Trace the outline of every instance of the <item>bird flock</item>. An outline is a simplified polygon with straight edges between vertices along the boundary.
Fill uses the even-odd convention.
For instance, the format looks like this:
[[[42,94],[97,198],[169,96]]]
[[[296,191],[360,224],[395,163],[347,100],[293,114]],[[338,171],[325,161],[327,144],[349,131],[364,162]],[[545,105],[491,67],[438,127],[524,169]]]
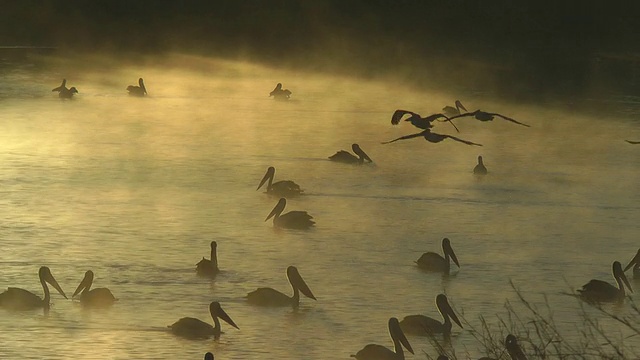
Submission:
[[[406,316],[401,320],[395,317],[389,318],[387,326],[393,345],[393,349],[377,344],[369,344],[350,356],[359,360],[404,359],[404,349],[415,354],[406,336],[433,336],[439,333],[449,342],[453,325],[464,328],[445,294],[438,294],[435,299],[436,308],[442,317],[442,321],[420,314]],[[403,120],[418,128],[420,132],[381,142],[388,145],[397,141],[421,137],[432,144],[450,140],[472,146],[482,145],[456,136],[432,132],[436,123],[448,122],[456,132],[461,132],[453,120],[472,118],[484,123],[499,118],[524,127],[531,126],[504,115],[478,110],[470,112],[456,99],[454,106],[445,106],[441,112],[423,117],[416,112],[398,109],[391,115],[391,124],[395,126],[400,124]],[[313,217],[305,211],[291,211],[283,213],[289,199],[304,196],[304,190],[292,180],[274,181],[276,169],[271,165],[255,189],[259,190],[264,187],[265,193],[280,199],[263,221],[272,219],[274,227],[290,229],[308,229],[316,225]],[[601,280],[592,279],[573,295],[589,303],[623,302],[626,296],[626,290],[633,291],[625,272],[631,268],[634,276],[640,280],[640,248],[637,253],[625,267],[618,260],[612,263],[612,273],[616,286]],[[63,298],[69,299],[46,265],[39,268],[38,276],[45,296],[41,297],[31,292],[20,288],[11,287],[0,294],[0,307],[15,311],[39,309],[49,310],[51,301],[50,284]],[[299,307],[301,294],[310,299],[318,301],[295,265],[286,268],[286,275],[293,292],[291,296],[269,287],[258,288],[245,296],[249,304],[268,307],[281,306]],[[222,333],[220,319],[237,330],[241,329],[216,300],[209,304],[209,311],[214,324],[191,317],[181,318],[167,327],[174,335],[188,339],[218,338]],[[92,288],[94,273],[89,269],[72,295],[84,307],[101,308],[113,306],[118,300],[108,288]],[[428,273],[451,274],[451,261],[460,269],[460,264],[449,239],[444,237],[441,244],[443,256],[433,251],[424,253],[415,263],[418,268]],[[216,241],[210,241],[210,259],[203,258],[196,265],[196,275],[213,280],[220,273]],[[331,161],[355,165],[373,163],[372,159],[356,144],[352,144],[352,153],[342,149],[327,158]],[[515,336],[510,334],[505,339],[504,346],[511,359],[518,360],[527,359]],[[76,87],[66,88],[67,80],[63,79],[61,85],[53,89],[63,99],[71,99],[78,91]],[[289,100],[293,93],[278,83],[269,96],[277,100]],[[137,86],[129,85],[126,89],[131,96],[143,97],[148,95],[143,79],[139,78]],[[478,162],[472,173],[485,176],[488,172],[481,155],[477,157]],[[204,355],[204,360],[214,360],[214,355],[210,351]],[[447,360],[448,356],[441,354],[437,360]],[[640,141],[625,140],[632,144],[640,144]],[[482,360],[491,360],[485,356]]]

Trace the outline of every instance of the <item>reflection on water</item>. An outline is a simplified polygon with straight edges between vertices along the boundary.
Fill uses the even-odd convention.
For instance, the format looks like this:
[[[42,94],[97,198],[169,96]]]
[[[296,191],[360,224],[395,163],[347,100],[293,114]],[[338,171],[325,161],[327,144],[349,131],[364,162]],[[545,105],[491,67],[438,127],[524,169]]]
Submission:
[[[4,330],[0,358],[201,358],[207,350],[222,358],[346,358],[370,342],[389,345],[387,319],[420,313],[439,319],[433,298],[445,292],[453,308],[474,324],[481,314],[490,320],[503,312],[506,298],[517,303],[510,281],[533,303],[542,303],[546,294],[557,323],[570,335],[580,321],[578,302],[560,293],[574,290],[592,278],[611,281],[610,265],[613,260],[628,261],[637,250],[639,199],[637,190],[638,148],[622,140],[640,138],[637,124],[627,110],[605,119],[543,106],[521,106],[465,94],[420,93],[392,84],[282,71],[246,64],[176,56],[175,62],[128,66],[102,60],[71,63],[53,60],[45,66],[3,67],[0,127],[0,237],[2,244],[0,288],[19,286],[41,295],[37,274],[40,265],[49,265],[67,294],[88,268],[94,271],[98,285],[110,288],[119,301],[108,309],[86,309],[53,293],[53,306],[47,318],[38,312],[10,313],[0,309],[0,328]],[[460,137],[485,145],[480,147],[444,142],[435,145],[420,138],[384,145],[380,142],[416,132],[407,122],[394,127],[389,122],[394,109],[408,109],[425,114],[437,112],[458,97],[472,111],[478,108],[507,115],[531,125],[531,129],[504,121],[483,122],[459,118]],[[310,231],[276,229],[264,220],[279,199],[255,190],[267,167],[277,167],[279,180],[294,180],[306,193],[289,201],[288,209],[308,211],[317,223]],[[285,270],[290,264],[300,269],[318,301],[301,300],[300,308],[262,308],[249,305],[244,296],[258,287],[270,286],[290,294]],[[211,322],[207,305],[218,300],[241,330],[225,332],[218,340],[188,341],[173,336],[166,327],[185,315]],[[448,277],[421,272],[414,262],[422,253],[439,249],[443,237],[452,239],[461,266]],[[327,157],[357,142],[375,162],[358,166],[330,162]],[[211,240],[217,241],[220,272],[214,281],[195,276],[195,264],[209,253]],[[453,328],[453,346],[479,358],[477,342],[466,329]],[[61,100],[51,91],[64,77],[80,91],[72,100]],[[127,96],[126,87],[142,76],[149,95],[143,98]],[[285,83],[292,93],[289,101],[276,101],[268,95],[278,81]],[[417,355],[435,353],[428,339],[409,337]],[[472,175],[480,154],[489,173],[482,178]],[[455,135],[453,127],[436,123],[437,132]],[[617,324],[604,321],[602,326],[616,328]],[[612,310],[625,315],[627,307]]]

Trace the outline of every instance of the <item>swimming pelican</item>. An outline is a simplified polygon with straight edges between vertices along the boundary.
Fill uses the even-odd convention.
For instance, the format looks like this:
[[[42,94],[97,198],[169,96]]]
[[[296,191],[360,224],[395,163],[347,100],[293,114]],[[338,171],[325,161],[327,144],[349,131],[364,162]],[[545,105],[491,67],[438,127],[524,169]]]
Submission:
[[[397,109],[393,114],[391,121],[391,125],[397,125],[405,114],[412,115],[404,120],[409,121],[413,125],[421,129],[430,129],[433,127],[432,122],[440,118],[444,118],[448,120],[449,118],[445,115],[441,113],[431,115],[423,118],[418,114],[410,111]],[[453,122],[450,122],[458,132],[460,132]]]
[[[270,166],[262,179],[259,184],[256,190],[260,189],[264,184],[268,180],[266,193],[272,195],[280,197],[292,197],[300,195],[304,192],[303,191],[298,184],[290,180],[279,181],[272,183],[275,173],[275,168],[272,166]]]
[[[128,85],[127,90],[129,93],[129,95],[136,96],[140,96],[140,97],[144,96],[148,93],[144,84],[143,78],[139,78],[138,82],[139,86]]]
[[[211,352],[207,352],[204,357],[204,360],[214,360],[214,356]]]
[[[64,292],[59,285],[51,273],[50,269],[43,265],[39,270],[39,277],[44,293],[44,298],[42,299],[38,296],[26,290],[20,288],[10,287],[4,292],[0,294],[0,307],[12,310],[28,310],[38,308],[43,308],[47,311],[50,307],[50,292],[47,283],[51,285],[66,299],[68,299]]]
[[[190,339],[204,339],[212,337],[210,336],[218,337],[223,333],[221,330],[221,324],[218,318],[223,320],[230,325],[237,329],[240,329],[229,316],[221,307],[219,302],[214,301],[209,306],[209,310],[214,322],[214,326],[195,318],[187,317],[182,318],[168,327],[171,328],[172,333],[178,336]]]
[[[71,89],[64,89],[60,90],[59,95],[60,98],[65,98],[70,99],[72,98],[74,94],[78,93],[78,90],[74,87],[69,88]]]
[[[478,156],[478,164],[474,167],[473,172],[474,174],[481,175],[486,175],[488,171],[487,170],[483,163],[483,159],[482,156]]]
[[[461,323],[454,312],[448,301],[447,297],[443,294],[437,295],[435,300],[437,308],[443,318],[443,323],[437,320],[423,315],[410,315],[405,317],[400,323],[401,328],[405,333],[424,336],[443,333],[447,337],[451,335],[452,324],[451,320],[453,320],[456,324],[462,328]]]
[[[511,334],[508,334],[505,341],[505,346],[512,360],[527,360],[527,358],[523,351],[520,347],[515,336]]]
[[[468,111],[462,104],[459,100],[455,100],[455,107],[450,106],[446,106],[442,109],[447,116],[453,116],[461,114],[461,109],[465,111],[466,112]]]
[[[196,264],[196,271],[198,275],[204,277],[215,278],[220,271],[218,267],[217,254],[217,241],[211,241],[210,246],[211,247],[210,260],[204,258]]]
[[[312,299],[317,300],[299,273],[295,266],[289,266],[286,271],[289,282],[293,289],[293,296],[290,297],[283,293],[271,288],[259,288],[251,292],[247,296],[248,302],[255,305],[275,307],[276,306],[291,306],[298,309],[300,300],[300,292],[307,297]]]
[[[640,141],[636,141],[626,140],[625,141],[631,144],[640,144]]]
[[[66,85],[66,79],[63,79],[61,85],[53,89],[52,88],[52,92],[60,92],[64,89],[67,90]]]
[[[85,306],[96,307],[106,307],[111,305],[117,300],[108,288],[99,288],[91,289],[94,276],[93,270],[87,270],[83,279],[72,296],[72,299],[80,293],[80,303]]]
[[[275,99],[280,100],[284,100],[289,99],[292,93],[290,90],[286,89],[282,90],[282,84],[278,83],[274,89],[274,90],[270,92],[270,98],[272,95]]]
[[[631,292],[632,289],[625,274],[624,273],[620,262],[614,260],[612,267],[613,276],[617,283],[618,287],[616,287],[604,281],[593,279],[591,280],[580,289],[578,291],[581,298],[588,302],[613,302],[622,301],[625,296],[625,284]]]
[[[517,124],[527,127],[531,126],[517,121],[516,120],[497,113],[490,113],[479,110],[475,110],[477,111],[464,113],[450,117],[445,121],[450,121],[457,118],[466,117],[471,116],[478,120],[483,121],[492,121],[496,116]]]
[[[374,161],[362,150],[358,144],[352,144],[352,148],[353,152],[357,155],[357,157],[347,151],[341,150],[337,152],[333,155],[328,158],[333,161],[351,164],[356,164],[361,165],[366,161],[370,163]]]
[[[421,269],[432,272],[441,272],[448,275],[450,271],[450,258],[459,268],[460,266],[458,260],[451,246],[450,241],[447,237],[442,240],[442,246],[444,257],[434,252],[425,252],[416,262],[417,266]]]
[[[403,136],[393,140],[382,142],[382,144],[386,144],[394,142],[400,140],[404,140],[419,137],[424,137],[426,141],[433,143],[438,143],[448,138],[469,145],[483,146],[480,144],[465,140],[449,135],[445,135],[441,134],[433,133],[428,129],[427,129],[419,133]]]
[[[640,279],[640,248],[634,257],[627,265],[624,269],[626,272],[629,268],[633,267],[633,272],[634,278],[639,279]]]
[[[314,225],[313,217],[309,215],[306,211],[291,211],[284,214],[281,214],[285,208],[286,204],[286,198],[281,198],[278,203],[273,209],[270,214],[266,217],[265,222],[274,216],[273,223],[275,227],[295,229],[306,229]]]
[[[394,345],[394,350],[391,350],[381,345],[375,344],[368,344],[354,355],[349,355],[359,360],[404,360],[405,358],[402,346],[404,346],[411,354],[415,354],[413,350],[401,328],[397,318],[393,317],[389,319],[388,324],[389,333]]]

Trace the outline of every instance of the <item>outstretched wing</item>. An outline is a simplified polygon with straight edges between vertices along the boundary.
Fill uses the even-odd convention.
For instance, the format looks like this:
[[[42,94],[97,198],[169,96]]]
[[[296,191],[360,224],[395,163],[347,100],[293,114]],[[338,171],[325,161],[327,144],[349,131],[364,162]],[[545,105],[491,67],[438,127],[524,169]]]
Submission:
[[[398,109],[393,113],[391,121],[392,125],[397,125],[400,121],[403,116],[407,114],[416,115],[420,116],[419,115],[413,112],[405,110]]]
[[[386,144],[394,142],[400,140],[404,140],[419,137],[423,136],[424,132],[420,132],[420,133],[413,134],[400,137],[396,139],[390,141],[382,142],[382,144]]]
[[[442,135],[456,141],[469,145],[482,146],[481,144],[476,143],[458,138],[454,136],[448,135]]]
[[[515,119],[510,118],[500,114],[496,113],[488,113],[491,115],[500,117],[504,119],[512,122],[526,127],[530,127],[530,125],[525,124],[515,120]]]
[[[627,142],[631,144],[640,144],[640,141],[636,141],[624,140]]]

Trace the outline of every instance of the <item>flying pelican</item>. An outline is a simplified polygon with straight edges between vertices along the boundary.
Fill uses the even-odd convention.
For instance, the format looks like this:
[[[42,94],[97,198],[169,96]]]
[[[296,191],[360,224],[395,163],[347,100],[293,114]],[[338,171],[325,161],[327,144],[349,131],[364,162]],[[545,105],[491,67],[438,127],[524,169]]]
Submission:
[[[459,268],[460,266],[458,260],[451,246],[450,241],[447,237],[442,240],[442,246],[444,257],[434,252],[426,252],[415,262],[420,269],[432,272],[441,272],[448,275],[450,271],[450,258]]]
[[[52,88],[52,92],[60,92],[64,89],[65,90],[69,90],[66,87],[66,79],[63,79],[61,85],[53,89]]]
[[[143,78],[139,78],[138,82],[139,86],[129,85],[127,88],[128,93],[129,91],[129,95],[136,96],[140,96],[140,97],[144,96],[148,93],[144,84]]]
[[[578,291],[581,298],[588,302],[615,302],[622,301],[625,296],[625,284],[631,292],[632,289],[626,276],[624,273],[620,262],[614,260],[612,267],[613,276],[617,283],[618,288],[604,281],[593,279],[591,280],[580,289]]]
[[[356,164],[361,165],[366,161],[370,163],[374,161],[362,150],[358,144],[352,144],[352,148],[353,152],[357,155],[357,157],[347,151],[341,150],[337,152],[333,155],[328,158],[333,161],[351,164]]]
[[[625,141],[631,144],[640,144],[640,141],[636,141],[626,140]]]
[[[72,299],[80,293],[80,303],[85,306],[96,307],[106,307],[111,305],[117,300],[108,288],[99,288],[91,289],[94,276],[93,270],[87,270],[83,279],[72,296]]]
[[[393,113],[391,121],[391,125],[397,125],[401,120],[403,116],[407,114],[412,115],[404,120],[409,121],[413,125],[421,129],[430,129],[433,127],[432,122],[440,118],[444,118],[449,121],[449,117],[441,113],[433,114],[429,116],[422,118],[419,114],[406,110],[402,110],[398,109]],[[458,132],[460,132],[453,122],[450,122]]]
[[[286,204],[286,198],[280,198],[279,202],[273,209],[270,214],[266,217],[265,222],[274,216],[273,223],[275,227],[295,229],[306,229],[314,225],[316,223],[310,219],[314,218],[305,211],[291,211],[284,214],[281,214],[285,208]]]
[[[393,317],[389,319],[388,324],[389,333],[394,345],[394,350],[390,350],[389,348],[376,344],[368,344],[354,355],[349,355],[359,360],[404,360],[405,358],[402,346],[404,346],[411,354],[415,354],[413,350],[401,328],[397,318]]]
[[[401,328],[405,333],[425,336],[442,333],[446,337],[450,337],[452,326],[452,319],[458,326],[462,327],[461,323],[454,312],[444,294],[437,295],[435,300],[437,308],[443,318],[444,322],[422,315],[410,315],[405,317],[400,323]]]
[[[462,104],[459,100],[455,100],[455,107],[450,106],[446,106],[442,109],[447,116],[453,116],[461,114],[461,109],[465,111],[465,112],[469,112],[468,111]]]
[[[275,99],[280,100],[284,100],[289,99],[292,93],[290,90],[286,89],[282,90],[282,84],[278,83],[274,89],[274,90],[270,92],[270,98],[272,95]]]
[[[218,267],[217,254],[217,241],[211,241],[210,246],[211,247],[210,260],[204,258],[196,264],[196,271],[199,276],[211,278],[215,278],[220,271]]]
[[[441,134],[433,133],[428,129],[427,129],[419,133],[403,136],[393,140],[382,142],[382,144],[386,144],[394,142],[400,140],[404,140],[419,137],[423,137],[429,142],[434,143],[438,143],[448,138],[469,145],[483,146],[481,144],[475,143],[465,140],[449,135],[445,135]]]
[[[38,296],[26,290],[20,288],[10,287],[4,292],[0,294],[0,307],[12,310],[28,310],[38,308],[43,308],[47,311],[50,307],[50,292],[47,283],[51,285],[66,299],[68,299],[64,292],[59,285],[51,273],[50,269],[43,265],[39,270],[39,277],[44,293],[44,298],[42,299]]]
[[[473,172],[474,174],[481,175],[486,175],[488,171],[487,170],[483,163],[483,159],[482,156],[478,156],[478,164],[474,167]]]
[[[478,120],[483,121],[492,121],[496,116],[517,124],[527,127],[531,126],[517,121],[516,120],[497,113],[490,113],[479,110],[475,110],[477,111],[464,113],[458,115],[452,116],[443,121],[450,121],[457,118],[466,117],[471,116]]]
[[[634,278],[639,279],[640,279],[640,248],[634,257],[624,269],[626,272],[629,268],[633,267],[633,272]]]
[[[214,356],[213,353],[209,352],[207,352],[204,357],[204,360],[214,360]]]
[[[291,306],[298,309],[300,300],[300,292],[307,297],[312,299],[317,300],[299,273],[295,266],[289,266],[286,271],[289,282],[293,289],[293,296],[290,297],[283,293],[271,288],[259,288],[251,292],[247,296],[248,302],[255,305],[275,307],[276,306]]]
[[[172,333],[178,336],[190,339],[205,339],[213,336],[217,338],[222,334],[219,318],[223,320],[230,325],[237,329],[240,329],[229,316],[221,307],[219,302],[214,301],[209,306],[209,310],[214,323],[214,326],[195,318],[187,317],[182,318],[168,327],[171,328]]]
[[[304,192],[303,191],[298,184],[290,180],[279,181],[272,183],[275,173],[275,168],[272,166],[270,166],[262,179],[259,184],[256,190],[259,190],[264,184],[268,180],[266,193],[270,195],[281,197],[292,197],[300,195]]]
[[[523,351],[520,347],[515,336],[511,334],[508,334],[505,341],[505,346],[512,360],[527,360],[527,358]]]

